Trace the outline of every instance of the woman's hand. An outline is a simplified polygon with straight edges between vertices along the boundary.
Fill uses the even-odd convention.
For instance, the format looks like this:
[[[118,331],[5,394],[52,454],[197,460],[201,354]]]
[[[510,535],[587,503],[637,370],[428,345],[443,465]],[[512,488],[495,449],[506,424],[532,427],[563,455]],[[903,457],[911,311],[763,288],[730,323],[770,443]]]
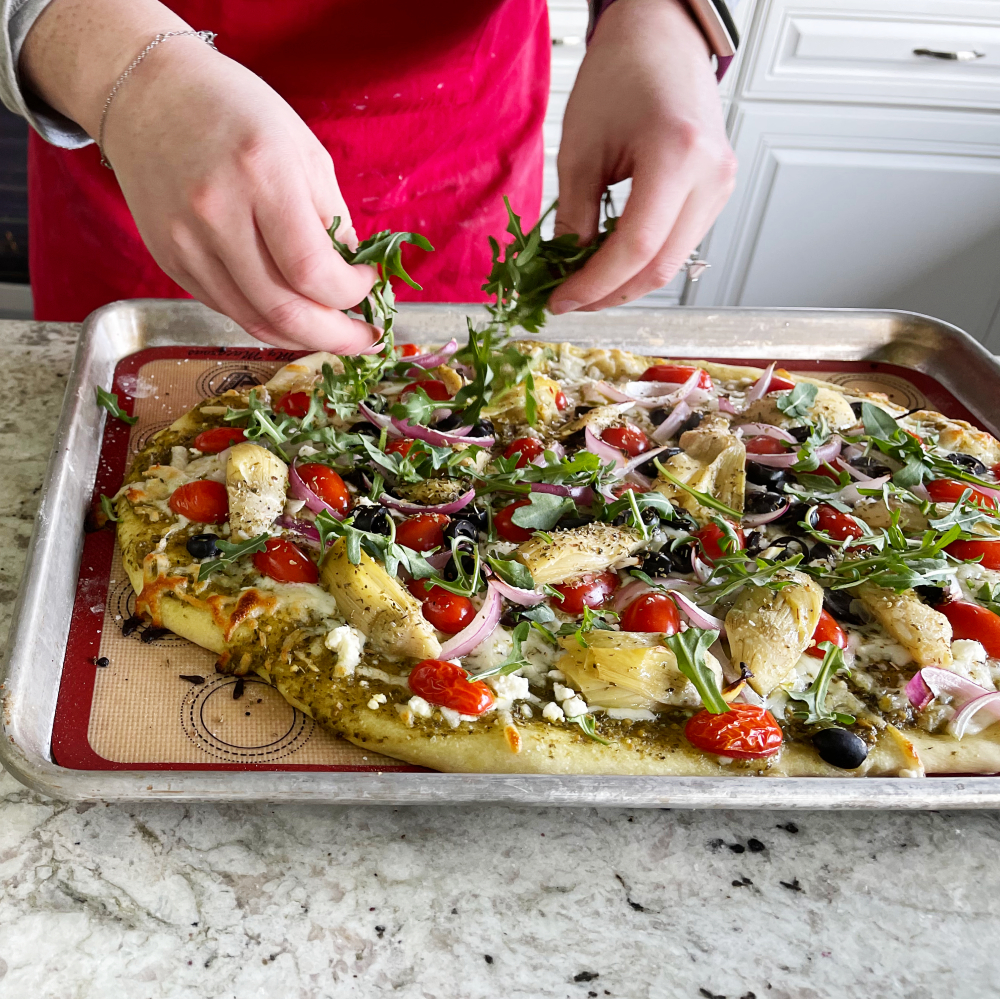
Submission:
[[[289,105],[260,78],[193,37],[172,37],[150,51],[121,87],[106,116],[105,149],[144,241],[160,267],[195,298],[232,318],[254,337],[279,346],[317,348],[345,354],[370,350],[379,331],[340,311],[358,304],[370,290],[376,276],[373,267],[348,265],[334,248],[325,230],[341,216],[340,239],[357,244],[329,154]],[[115,77],[159,30],[184,30],[188,27],[159,3],[142,0],[56,0],[37,21],[22,52],[22,67],[45,99],[96,137],[104,98],[115,81],[96,79],[93,70],[79,65],[75,75],[59,57],[61,47],[71,46],[78,62],[88,41],[79,34],[95,29],[107,50],[116,24],[121,35],[104,64],[116,67]]]
[[[601,196],[607,185],[632,177],[632,192],[615,230],[586,266],[557,289],[548,306],[553,313],[592,311],[629,302],[670,282],[709,229],[733,190],[737,163],[727,139],[716,82],[705,41],[690,16],[676,0],[617,0],[603,15],[595,31],[568,102],[558,160],[560,196],[555,233],[577,232],[583,244],[592,241],[597,234]]]

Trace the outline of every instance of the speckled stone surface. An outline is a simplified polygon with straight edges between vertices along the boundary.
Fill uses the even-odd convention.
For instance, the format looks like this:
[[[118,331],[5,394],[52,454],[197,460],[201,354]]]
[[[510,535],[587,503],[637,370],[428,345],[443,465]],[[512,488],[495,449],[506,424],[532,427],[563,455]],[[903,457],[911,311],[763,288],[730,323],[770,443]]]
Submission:
[[[962,999],[997,995],[1000,926],[1000,821],[995,813],[741,813],[715,812],[188,805],[64,805],[31,793],[0,772],[0,999],[332,999],[389,995],[418,999],[579,999],[652,997]],[[0,638],[5,635],[76,333],[76,327],[0,322],[0,467]]]

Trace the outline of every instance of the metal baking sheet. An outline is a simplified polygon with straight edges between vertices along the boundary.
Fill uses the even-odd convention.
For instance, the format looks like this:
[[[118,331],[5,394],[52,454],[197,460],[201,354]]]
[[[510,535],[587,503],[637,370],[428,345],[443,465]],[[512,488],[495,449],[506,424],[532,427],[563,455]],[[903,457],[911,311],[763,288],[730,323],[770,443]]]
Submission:
[[[707,778],[408,773],[149,771],[83,771],[59,767],[50,750],[58,692],[77,580],[85,514],[90,501],[100,453],[105,414],[95,404],[94,385],[107,385],[119,360],[137,351],[155,346],[258,346],[257,342],[226,318],[190,301],[131,300],[104,306],[86,320],[70,377],[0,678],[0,763],[27,786],[60,799],[138,800],[143,799],[405,803],[489,802],[582,806],[738,808],[995,808],[1000,806],[1000,777],[862,778]],[[775,358],[807,362],[829,360],[890,362],[929,375],[961,401],[981,426],[1000,436],[1000,363],[969,335],[945,323],[911,313],[828,309],[675,309],[660,311],[623,309],[551,319],[544,338],[679,357],[723,357],[753,362]],[[478,306],[404,305],[398,327],[401,339],[435,342],[465,333],[464,317]]]

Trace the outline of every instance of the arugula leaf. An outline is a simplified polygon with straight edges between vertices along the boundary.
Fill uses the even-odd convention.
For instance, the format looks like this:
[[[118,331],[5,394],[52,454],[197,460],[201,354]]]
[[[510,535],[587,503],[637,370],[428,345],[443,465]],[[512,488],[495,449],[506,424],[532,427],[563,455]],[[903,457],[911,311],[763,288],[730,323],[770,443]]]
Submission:
[[[698,589],[714,602],[718,602],[745,585],[754,585],[779,590],[793,584],[795,580],[788,575],[788,570],[798,567],[804,557],[800,553],[783,560],[768,560],[761,557],[750,558],[741,550],[732,555],[715,559],[712,573],[708,581]]]
[[[719,637],[719,632],[690,627],[686,630],[665,638],[667,645],[675,655],[679,671],[690,680],[697,690],[706,710],[712,713],[723,713],[730,710],[718,687],[714,673],[706,665],[705,654],[709,648]]]
[[[523,609],[519,612],[521,617],[536,623],[542,624],[549,623],[555,619],[555,612],[545,603],[539,603],[535,607]]]
[[[393,404],[390,411],[393,416],[417,425],[427,425],[435,411],[442,408],[442,402],[431,399],[423,388],[418,387],[407,394],[404,399]]]
[[[614,631],[614,623],[619,617],[618,612],[607,610],[594,610],[585,605],[583,611],[582,619],[579,625],[568,622],[561,625],[556,634],[561,637],[573,636],[580,648],[589,648],[588,644],[584,636],[592,630],[603,630]],[[563,594],[557,594],[560,598]]]
[[[570,497],[541,492],[530,493],[530,503],[515,510],[511,518],[513,523],[519,527],[543,531],[552,530],[561,517],[576,510],[576,504]]]
[[[824,650],[824,659],[816,677],[806,690],[801,692],[787,691],[790,699],[804,703],[807,709],[793,711],[793,715],[802,720],[805,725],[815,725],[830,722],[837,722],[841,724],[852,724],[856,719],[851,715],[828,711],[825,706],[829,684],[834,675],[840,672],[850,673],[844,659],[842,650],[830,641],[819,643],[819,648]]]
[[[528,568],[521,563],[513,559],[504,559],[494,556],[486,555],[485,560],[502,580],[510,585],[520,588],[530,590],[535,589],[535,582]]]
[[[290,461],[289,456],[282,450],[281,445],[289,441],[299,431],[299,422],[288,416],[278,418],[257,398],[257,389],[252,389],[249,394],[247,410],[228,410],[224,419],[228,422],[233,422],[247,418],[245,435],[248,440],[255,441],[265,438],[273,444],[275,452],[286,462]]]
[[[314,523],[318,530],[320,535],[321,550],[325,553],[333,539],[342,535],[342,531],[341,522],[335,518],[326,510],[322,510],[316,515]]]
[[[118,394],[110,393],[98,386],[96,390],[97,398],[97,404],[106,410],[112,415],[120,419],[129,425],[133,425],[138,421],[138,417],[130,416],[121,409],[118,403]]]
[[[701,505],[725,514],[739,521],[742,519],[743,514],[731,508],[709,494],[694,489],[683,482],[666,469],[658,458],[653,458],[654,463],[661,475],[673,484],[693,496]]]
[[[595,718],[589,714],[582,714],[575,716],[567,717],[567,720],[579,726],[585,735],[592,740],[606,746],[611,745],[610,741],[597,734]]]
[[[819,388],[811,383],[797,383],[793,389],[778,396],[776,402],[778,409],[790,418],[799,419],[809,416],[809,410],[815,401]]]
[[[867,435],[874,438],[889,441],[893,441],[902,430],[896,420],[884,410],[867,402],[862,402],[862,421]]]
[[[994,613],[1000,614],[1000,584],[993,586],[984,581],[976,593],[976,599]]]
[[[470,682],[497,675],[508,675],[530,664],[522,652],[522,644],[527,638],[532,626],[526,621],[521,621],[511,632],[512,649],[508,656],[500,663],[467,677]]]
[[[119,522],[120,518],[116,515],[114,506],[111,498],[102,493],[100,499],[101,510],[110,521],[115,522]]]
[[[264,551],[269,536],[266,532],[254,538],[235,544],[220,539],[216,541],[217,550],[221,553],[220,557],[201,565],[199,573],[198,581],[204,581],[213,572],[235,561],[244,555]]]

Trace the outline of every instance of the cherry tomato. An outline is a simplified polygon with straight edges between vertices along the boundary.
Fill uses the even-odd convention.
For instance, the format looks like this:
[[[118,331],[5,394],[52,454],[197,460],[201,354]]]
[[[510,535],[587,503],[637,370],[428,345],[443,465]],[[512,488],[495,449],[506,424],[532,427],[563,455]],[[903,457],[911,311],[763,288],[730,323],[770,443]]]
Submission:
[[[204,431],[197,435],[191,446],[205,454],[215,454],[246,440],[245,431],[239,428],[226,428],[222,427]]]
[[[408,343],[400,345],[401,357],[412,357],[418,355],[420,352],[418,345]]]
[[[815,528],[819,531],[825,532],[833,539],[837,541],[844,541],[863,536],[864,532],[856,520],[849,515],[841,512],[827,504],[820,504],[816,511],[816,517]]]
[[[903,428],[905,433],[912,437],[916,442],[922,446],[924,445],[924,439],[918,434],[912,431]]]
[[[667,594],[651,592],[640,596],[628,604],[620,619],[621,630],[631,632],[657,632],[668,636],[676,633],[680,626],[680,617],[676,606]]]
[[[787,453],[789,448],[787,443],[766,435],[753,436],[746,442],[745,446],[747,453],[752,454],[774,455]]]
[[[839,484],[840,482],[840,472],[828,463],[819,466],[816,470],[803,474],[809,474],[828,478]]]
[[[707,371],[686,366],[667,364],[655,365],[647,369],[641,377],[641,381],[653,381],[680,384],[684,383],[693,375],[696,370],[700,371],[699,379],[696,384],[698,388],[712,390],[713,382]]]
[[[283,538],[269,538],[266,543],[265,550],[253,554],[253,564],[260,573],[280,582],[291,582],[314,583],[318,582],[318,569],[308,556],[293,543]]]
[[[464,596],[452,593],[439,586],[432,586],[423,599],[423,617],[435,628],[448,634],[456,634],[463,630],[475,617],[476,611],[470,599]]]
[[[422,601],[428,596],[433,586],[427,579],[414,579],[407,581],[407,588],[412,595],[419,600]]]
[[[400,399],[413,392],[419,388],[424,390],[430,399],[437,401],[445,401],[450,399],[451,395],[444,383],[439,380],[426,379],[424,380],[418,380],[406,386],[400,394]]]
[[[309,488],[321,499],[339,513],[344,514],[349,510],[351,503],[350,494],[341,476],[327,466],[319,463],[313,463],[297,467],[298,474]]]
[[[956,503],[967,489],[971,489],[970,502],[991,509],[998,509],[998,502],[996,498],[971,485],[960,481],[948,479],[939,479],[926,483],[927,492],[935,503]]]
[[[625,492],[630,491],[637,493],[646,493],[651,491],[650,487],[627,482],[617,484],[611,488],[612,494],[617,498],[621,498]]]
[[[551,598],[554,606],[565,613],[575,615],[582,614],[585,606],[594,609],[602,606],[609,595],[617,588],[619,581],[617,574],[610,571],[586,574],[576,583],[555,585],[555,589],[562,595],[561,599]]]
[[[694,536],[698,538],[701,546],[703,559],[711,565],[717,559],[734,554],[736,550],[742,550],[745,546],[745,537],[739,526],[734,529],[738,544],[734,546],[731,538],[715,522],[710,524],[696,532]]]
[[[284,413],[289,416],[300,419],[306,416],[309,409],[311,398],[309,393],[300,391],[286,394],[274,405],[274,411]]]
[[[396,542],[415,551],[423,552],[444,546],[444,527],[448,525],[450,519],[445,515],[433,513],[421,513],[409,517],[397,526],[396,533]]]
[[[404,457],[408,455],[415,442],[413,439],[404,439],[391,440],[386,444],[385,453],[393,453],[398,454]]]
[[[821,611],[820,617],[812,637],[812,644],[805,650],[808,655],[821,659],[825,658],[825,651],[817,646],[822,642],[830,642],[841,649],[846,649],[848,642],[847,635],[834,618],[825,609]]]
[[[560,389],[555,396],[555,404],[558,410],[561,411],[565,410],[568,405],[568,400],[564,393]]]
[[[430,703],[449,708],[465,715],[481,715],[494,704],[494,694],[483,681],[469,681],[467,672],[461,667],[446,660],[428,659],[417,664],[409,674],[408,681],[410,690]]]
[[[601,435],[601,439],[612,446],[624,451],[630,457],[636,457],[649,449],[649,440],[642,430],[632,425],[627,425],[623,427],[611,427],[604,430]]]
[[[197,480],[180,486],[171,494],[168,504],[174,512],[194,522],[210,524],[221,523],[227,519],[229,510],[227,489],[222,483],[212,480]]]
[[[529,499],[523,499],[510,504],[498,511],[494,517],[494,525],[498,534],[503,540],[513,543],[519,543],[529,540],[533,534],[533,530],[529,528],[523,528],[513,523],[512,518],[515,511],[520,507],[531,504]]]
[[[990,569],[1000,569],[1000,540],[974,540],[956,541],[948,545],[945,550],[956,558],[963,560],[972,560],[981,557],[981,565]]]
[[[970,639],[978,641],[983,645],[990,657],[1000,658],[1000,617],[991,610],[974,603],[963,601],[951,601],[936,608],[947,617],[952,626],[953,639]]]
[[[991,467],[991,471],[995,478],[1000,479],[1000,463],[998,463]]]
[[[773,373],[766,392],[768,393],[778,391],[787,391],[795,388],[795,383],[790,380]]]
[[[685,727],[685,735],[691,744],[702,751],[732,758],[747,759],[762,758],[772,755],[780,749],[783,739],[782,730],[770,712],[756,705],[734,702],[726,713],[714,714],[702,709],[688,721]]]
[[[520,453],[515,468],[521,468],[543,453],[544,445],[535,438],[523,437],[514,440],[508,445],[503,454],[504,458],[510,459],[516,454]]]

